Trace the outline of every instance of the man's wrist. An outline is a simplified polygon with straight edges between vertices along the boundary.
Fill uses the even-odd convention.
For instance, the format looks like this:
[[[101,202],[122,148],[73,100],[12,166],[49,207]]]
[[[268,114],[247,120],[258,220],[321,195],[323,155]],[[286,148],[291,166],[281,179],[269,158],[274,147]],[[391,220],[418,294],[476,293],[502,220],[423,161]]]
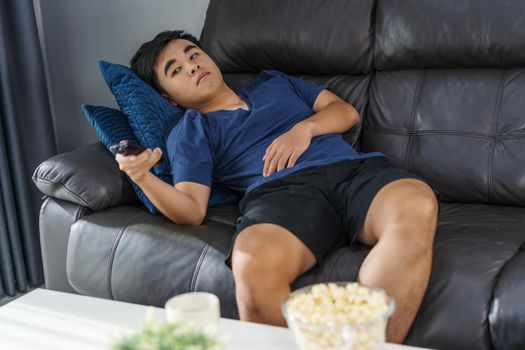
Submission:
[[[135,178],[131,178],[140,188],[141,184],[143,184],[148,181],[149,177],[153,176],[153,174],[149,171],[143,175],[139,177]]]
[[[314,122],[310,121],[307,119],[304,120],[298,123],[294,126],[294,128],[299,130],[307,136],[311,138],[313,137],[314,130],[315,124]]]

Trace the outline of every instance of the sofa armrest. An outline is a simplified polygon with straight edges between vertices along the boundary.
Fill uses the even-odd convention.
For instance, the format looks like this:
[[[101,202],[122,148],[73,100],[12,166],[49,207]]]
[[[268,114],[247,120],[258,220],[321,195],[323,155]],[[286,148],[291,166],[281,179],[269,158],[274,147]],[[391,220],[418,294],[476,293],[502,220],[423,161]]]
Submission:
[[[69,238],[71,225],[81,218],[92,213],[91,209],[77,204],[47,196],[44,201],[40,209],[39,224],[40,237],[44,277],[46,289],[54,290],[72,293],[78,293],[71,285],[68,280],[66,272],[66,265],[67,249]]]
[[[42,163],[35,170],[32,178],[39,190],[49,196],[82,205],[96,211],[109,207],[124,205],[132,205],[140,203],[126,176],[119,168],[111,153],[106,149],[102,143],[98,142],[75,150],[53,156]]]

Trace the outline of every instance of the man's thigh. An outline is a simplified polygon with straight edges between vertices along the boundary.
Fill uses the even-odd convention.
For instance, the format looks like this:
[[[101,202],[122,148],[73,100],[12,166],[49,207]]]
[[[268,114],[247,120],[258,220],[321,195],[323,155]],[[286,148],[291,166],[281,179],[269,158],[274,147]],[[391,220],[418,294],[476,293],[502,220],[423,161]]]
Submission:
[[[336,206],[343,216],[343,229],[347,243],[351,244],[357,241],[369,245],[374,245],[377,241],[377,234],[392,218],[396,209],[405,202],[405,200],[419,194],[424,193],[433,198],[437,195],[419,176],[403,169],[392,166],[385,157],[373,157],[365,160],[346,178],[335,187]]]
[[[255,261],[255,263],[273,271],[278,275],[282,275],[289,279],[290,284],[297,277],[308,270],[315,265],[316,259],[311,250],[295,235],[290,231],[285,228],[278,225],[266,223],[262,223],[249,226],[242,230],[238,235],[234,243],[232,254],[232,265],[248,263]]]
[[[270,224],[281,228],[281,230],[267,230],[271,236],[270,245],[274,242],[281,242],[277,239],[278,233],[286,233],[285,238],[291,234],[312,252],[318,263],[322,263],[326,256],[344,244],[344,238],[342,233],[341,218],[333,206],[323,188],[316,183],[318,178],[313,174],[313,170],[302,176],[296,176],[285,180],[263,185],[241,201],[240,206],[241,214],[237,221],[237,230],[232,243],[232,248],[242,232],[244,236],[260,236],[265,234],[263,230],[256,229],[248,230],[251,226],[269,224],[261,227],[271,228]],[[323,177],[320,182],[327,183]]]
[[[362,243],[368,245],[374,245],[380,240],[382,236],[391,232],[395,231],[400,224],[403,224],[403,230],[414,229],[424,229],[425,221],[437,214],[439,204],[431,187],[421,180],[412,178],[405,178],[392,181],[381,188],[372,201],[366,215],[365,220],[363,225],[357,234],[357,240]]]

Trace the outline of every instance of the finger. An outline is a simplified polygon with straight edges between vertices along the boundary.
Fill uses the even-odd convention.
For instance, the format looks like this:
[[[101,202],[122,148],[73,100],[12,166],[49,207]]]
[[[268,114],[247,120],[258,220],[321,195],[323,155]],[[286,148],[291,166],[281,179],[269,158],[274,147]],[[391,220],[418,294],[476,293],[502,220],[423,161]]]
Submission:
[[[264,161],[263,174],[263,175],[267,173],[270,167],[270,165],[276,155],[277,151],[275,148],[272,148],[272,150],[270,150],[268,155]]]
[[[150,148],[144,150],[144,151],[137,155],[130,155],[126,156],[122,155],[118,155],[119,157],[119,162],[121,170],[127,171],[142,167],[148,164],[148,160],[152,153]]]
[[[125,163],[135,163],[135,162],[139,163],[149,158],[149,154],[151,153],[151,149],[148,148],[136,155],[127,155],[127,156],[120,154],[117,153],[117,156]]]
[[[117,153],[115,156],[115,160],[120,164],[123,160],[123,156],[122,155]]]
[[[278,163],[282,155],[278,154],[272,159],[272,160],[269,165],[268,169],[266,173],[266,176],[268,176],[272,175],[275,171],[278,165]]]
[[[129,156],[131,161],[128,163],[130,168],[134,169],[146,167],[150,167],[149,162],[150,164],[150,159],[153,153],[153,151],[152,150],[148,148],[139,154],[134,156]],[[132,160],[131,157],[135,157]]]
[[[153,152],[150,148],[148,148],[146,149],[137,155],[135,156],[138,163],[143,163],[148,161],[151,156]]]
[[[134,160],[134,156],[130,155],[126,156],[122,154],[118,153],[117,153],[115,157],[115,158],[118,162],[127,163]]]
[[[146,150],[140,154],[140,157],[137,157],[137,161],[134,165],[138,166],[139,167],[146,167],[151,168],[154,164],[158,162],[162,155],[162,150],[158,147],[153,150],[149,149]]]
[[[264,162],[265,160],[273,146],[273,142],[271,145],[267,147],[264,155],[262,159]]]
[[[263,161],[267,161],[274,156],[277,151],[277,150],[272,143],[266,150],[264,157],[263,156]]]
[[[157,149],[154,149],[150,157],[150,161],[153,167],[153,165],[154,165],[161,159],[162,155],[162,150],[159,148],[155,148]]]
[[[162,156],[162,150],[159,148],[154,149],[156,150],[146,149],[138,155],[134,156],[128,156],[122,158],[129,158],[133,157],[136,159],[133,161],[128,161],[120,165],[120,169],[126,172],[129,176],[133,176],[135,174],[139,174],[144,172],[148,170],[154,166]]]
[[[135,160],[135,156],[131,155],[132,156],[125,156],[121,154],[116,154],[115,159],[119,165],[121,170],[123,170],[122,168],[123,166],[126,167],[129,165],[134,163],[136,159]]]
[[[290,153],[285,153],[287,154],[283,154],[279,160],[276,171],[278,172],[284,169],[287,163],[290,156]]]
[[[126,163],[125,162],[124,157],[119,154],[118,153],[115,157],[116,162],[118,163],[119,169],[119,170],[124,171]]]
[[[286,167],[290,168],[294,166],[298,158],[298,154],[296,153],[292,153],[288,161],[288,166]]]

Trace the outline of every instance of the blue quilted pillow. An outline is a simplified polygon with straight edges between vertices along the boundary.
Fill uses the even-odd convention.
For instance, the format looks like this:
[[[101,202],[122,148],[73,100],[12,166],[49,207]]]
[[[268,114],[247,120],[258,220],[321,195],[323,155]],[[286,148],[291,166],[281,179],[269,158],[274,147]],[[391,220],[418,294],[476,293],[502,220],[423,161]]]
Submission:
[[[140,144],[151,149],[158,147],[162,148],[164,161],[160,165],[153,168],[154,173],[167,182],[172,183],[171,172],[171,166],[168,161],[165,138],[173,126],[181,119],[186,111],[172,104],[152,87],[141,79],[128,67],[122,65],[100,60],[99,66],[105,80],[116,99],[120,109],[127,118]],[[221,185],[212,183],[209,204],[210,208],[221,204],[230,204],[239,202],[240,196]]]
[[[128,140],[139,143],[134,133],[125,116],[118,110],[102,106],[82,105],[82,110],[84,114],[100,139],[107,149],[109,150],[111,145],[116,144],[121,140]],[[151,213],[158,213],[158,211],[141,189],[132,180],[128,178],[139,199],[140,199]],[[162,179],[170,184],[172,179],[170,177],[167,182],[165,177]]]
[[[159,146],[162,150],[164,155],[168,155],[164,141],[165,133],[171,129],[183,116],[184,110],[173,105],[148,84],[141,79],[129,68],[125,66],[100,60],[99,67],[106,82],[116,99],[121,111],[127,118],[132,129],[141,145],[153,149]],[[153,168],[154,173],[160,176],[167,175],[171,172],[169,161],[163,161],[161,164]]]

